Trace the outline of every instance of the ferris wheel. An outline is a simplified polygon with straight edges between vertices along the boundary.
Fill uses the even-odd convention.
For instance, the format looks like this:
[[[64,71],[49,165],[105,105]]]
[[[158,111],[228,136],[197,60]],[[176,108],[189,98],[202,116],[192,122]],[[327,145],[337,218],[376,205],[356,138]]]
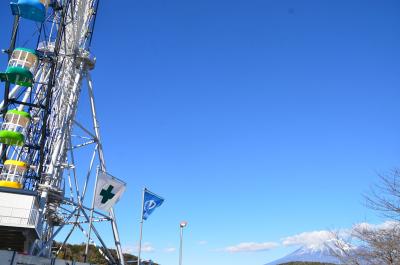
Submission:
[[[4,99],[0,104],[3,120],[0,130],[0,248],[22,252],[31,256],[52,258],[59,253],[74,231],[80,231],[86,242],[86,256],[89,244],[98,244],[98,249],[110,264],[124,264],[118,231],[114,212],[101,212],[85,205],[90,188],[89,181],[97,171],[105,172],[106,168],[96,111],[93,86],[90,72],[95,66],[95,61],[90,52],[99,0],[12,0],[10,12],[14,19],[9,48],[3,51],[8,55],[8,66],[0,75],[0,79],[4,84]],[[118,257],[112,256],[95,225],[99,222],[110,222]],[[90,129],[77,119],[78,105],[83,89],[87,89],[90,112]],[[77,170],[78,161],[75,153],[89,148],[91,155],[82,175],[83,170]],[[57,249],[53,249],[53,242],[63,229],[65,235]],[[30,42],[23,41],[29,36]]]

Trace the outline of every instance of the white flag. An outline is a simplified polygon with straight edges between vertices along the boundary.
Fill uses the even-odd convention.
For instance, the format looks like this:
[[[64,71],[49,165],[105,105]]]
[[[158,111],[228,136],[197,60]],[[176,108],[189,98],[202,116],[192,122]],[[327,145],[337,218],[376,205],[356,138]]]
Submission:
[[[94,207],[101,210],[105,211],[109,211],[119,199],[125,190],[126,184],[122,181],[110,175],[105,172],[99,171],[98,174],[96,188],[95,192],[96,192],[95,196]]]

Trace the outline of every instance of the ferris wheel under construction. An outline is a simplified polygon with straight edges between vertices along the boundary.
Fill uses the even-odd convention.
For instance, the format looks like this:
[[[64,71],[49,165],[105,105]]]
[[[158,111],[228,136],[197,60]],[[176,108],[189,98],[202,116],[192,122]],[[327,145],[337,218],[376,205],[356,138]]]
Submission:
[[[91,191],[89,182],[98,171],[107,172],[96,112],[93,85],[90,72],[95,66],[95,59],[91,56],[90,49],[100,0],[12,0],[10,12],[14,17],[9,48],[3,51],[8,55],[8,67],[0,74],[0,78],[4,85],[4,98],[0,105],[3,120],[0,130],[0,260],[0,264],[68,264],[55,258],[70,238],[74,231],[82,235],[86,243],[86,257],[89,244],[94,244],[109,264],[124,264],[118,231],[114,211],[104,212],[85,205]],[[100,222],[106,222],[110,224],[117,253],[117,258],[110,253],[96,226]],[[77,120],[77,109],[81,95],[88,95],[90,110],[85,118],[92,124],[87,126]],[[90,159],[83,169],[78,169],[78,153],[81,149],[90,150]],[[33,35],[35,39],[34,44],[28,47],[20,41],[26,34]],[[55,238],[61,243],[54,249]]]

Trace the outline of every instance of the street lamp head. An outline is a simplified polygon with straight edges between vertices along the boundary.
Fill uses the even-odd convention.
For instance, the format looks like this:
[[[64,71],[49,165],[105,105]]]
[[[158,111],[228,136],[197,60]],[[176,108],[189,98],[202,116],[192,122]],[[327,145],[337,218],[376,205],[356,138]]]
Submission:
[[[187,226],[187,222],[185,221],[181,221],[180,226],[182,228],[186,227]]]

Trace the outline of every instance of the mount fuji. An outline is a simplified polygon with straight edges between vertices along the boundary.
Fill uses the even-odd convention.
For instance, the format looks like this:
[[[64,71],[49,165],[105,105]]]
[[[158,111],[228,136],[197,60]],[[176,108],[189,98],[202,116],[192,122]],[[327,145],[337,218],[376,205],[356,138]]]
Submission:
[[[282,258],[272,262],[265,264],[266,265],[277,265],[290,262],[317,262],[324,263],[341,264],[339,259],[331,255],[331,252],[328,246],[322,245],[314,246],[306,246],[302,247],[290,254]]]

